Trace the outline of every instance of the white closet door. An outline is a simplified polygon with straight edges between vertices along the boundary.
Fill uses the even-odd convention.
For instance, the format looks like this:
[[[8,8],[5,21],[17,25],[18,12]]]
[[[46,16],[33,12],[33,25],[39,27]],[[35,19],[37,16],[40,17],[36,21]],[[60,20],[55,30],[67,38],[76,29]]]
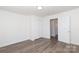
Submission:
[[[70,16],[60,16],[58,19],[58,37],[59,41],[66,42],[66,43],[70,43]]]

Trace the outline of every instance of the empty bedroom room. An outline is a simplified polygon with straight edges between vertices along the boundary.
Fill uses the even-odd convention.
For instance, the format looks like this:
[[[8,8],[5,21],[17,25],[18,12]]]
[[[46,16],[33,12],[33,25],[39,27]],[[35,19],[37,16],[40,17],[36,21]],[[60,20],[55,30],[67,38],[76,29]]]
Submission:
[[[0,6],[0,53],[72,53],[70,52],[75,53],[73,52],[78,53],[79,53],[79,25],[78,27],[79,23],[79,6]]]

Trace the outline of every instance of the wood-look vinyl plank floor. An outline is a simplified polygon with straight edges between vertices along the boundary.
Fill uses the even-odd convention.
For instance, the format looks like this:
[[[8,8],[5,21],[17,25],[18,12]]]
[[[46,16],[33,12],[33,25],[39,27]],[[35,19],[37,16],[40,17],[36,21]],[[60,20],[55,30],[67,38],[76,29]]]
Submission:
[[[55,39],[51,40],[44,38],[39,38],[41,39],[37,39],[34,41],[28,40],[21,42],[10,45],[9,45],[5,47],[1,47],[0,49],[0,53],[78,53],[79,51],[79,46],[75,45],[72,45],[71,49],[69,44],[58,41],[53,40]]]

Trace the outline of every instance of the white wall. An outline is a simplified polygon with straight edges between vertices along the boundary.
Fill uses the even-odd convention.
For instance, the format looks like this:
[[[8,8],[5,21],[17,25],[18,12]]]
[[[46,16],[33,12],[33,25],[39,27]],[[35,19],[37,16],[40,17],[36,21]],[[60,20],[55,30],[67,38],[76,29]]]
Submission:
[[[58,20],[57,19],[54,19],[50,20],[50,35],[54,37],[57,35],[58,35]]]
[[[71,35],[72,43],[74,44],[78,44],[79,46],[79,8],[77,9],[76,9],[69,11],[60,13],[55,15],[45,16],[43,20],[43,36],[49,38],[50,38],[50,19],[52,19],[65,16],[70,16],[71,20]],[[64,39],[63,38],[63,40],[64,40]]]
[[[54,28],[55,24],[54,26],[54,21],[53,19],[50,23],[50,36],[56,37],[55,36],[55,26]]]
[[[35,16],[31,17],[31,23],[29,24],[33,25],[31,27],[31,39],[34,40],[40,37],[41,37],[41,31],[42,33],[41,28],[42,30],[41,26],[41,22],[42,18],[40,17]]]
[[[30,39],[33,40],[40,37],[41,32],[40,29],[40,24],[41,26],[40,19],[42,18],[35,16],[31,15],[27,16],[14,13],[2,10],[0,10],[0,47],[15,43],[26,40]]]

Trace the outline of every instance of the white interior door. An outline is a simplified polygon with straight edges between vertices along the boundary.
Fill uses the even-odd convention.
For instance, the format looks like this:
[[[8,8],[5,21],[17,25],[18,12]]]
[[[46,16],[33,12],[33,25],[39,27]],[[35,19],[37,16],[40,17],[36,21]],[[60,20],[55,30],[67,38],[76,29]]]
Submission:
[[[58,37],[59,41],[66,42],[66,43],[70,43],[70,17],[68,16],[60,16],[58,19]]]

